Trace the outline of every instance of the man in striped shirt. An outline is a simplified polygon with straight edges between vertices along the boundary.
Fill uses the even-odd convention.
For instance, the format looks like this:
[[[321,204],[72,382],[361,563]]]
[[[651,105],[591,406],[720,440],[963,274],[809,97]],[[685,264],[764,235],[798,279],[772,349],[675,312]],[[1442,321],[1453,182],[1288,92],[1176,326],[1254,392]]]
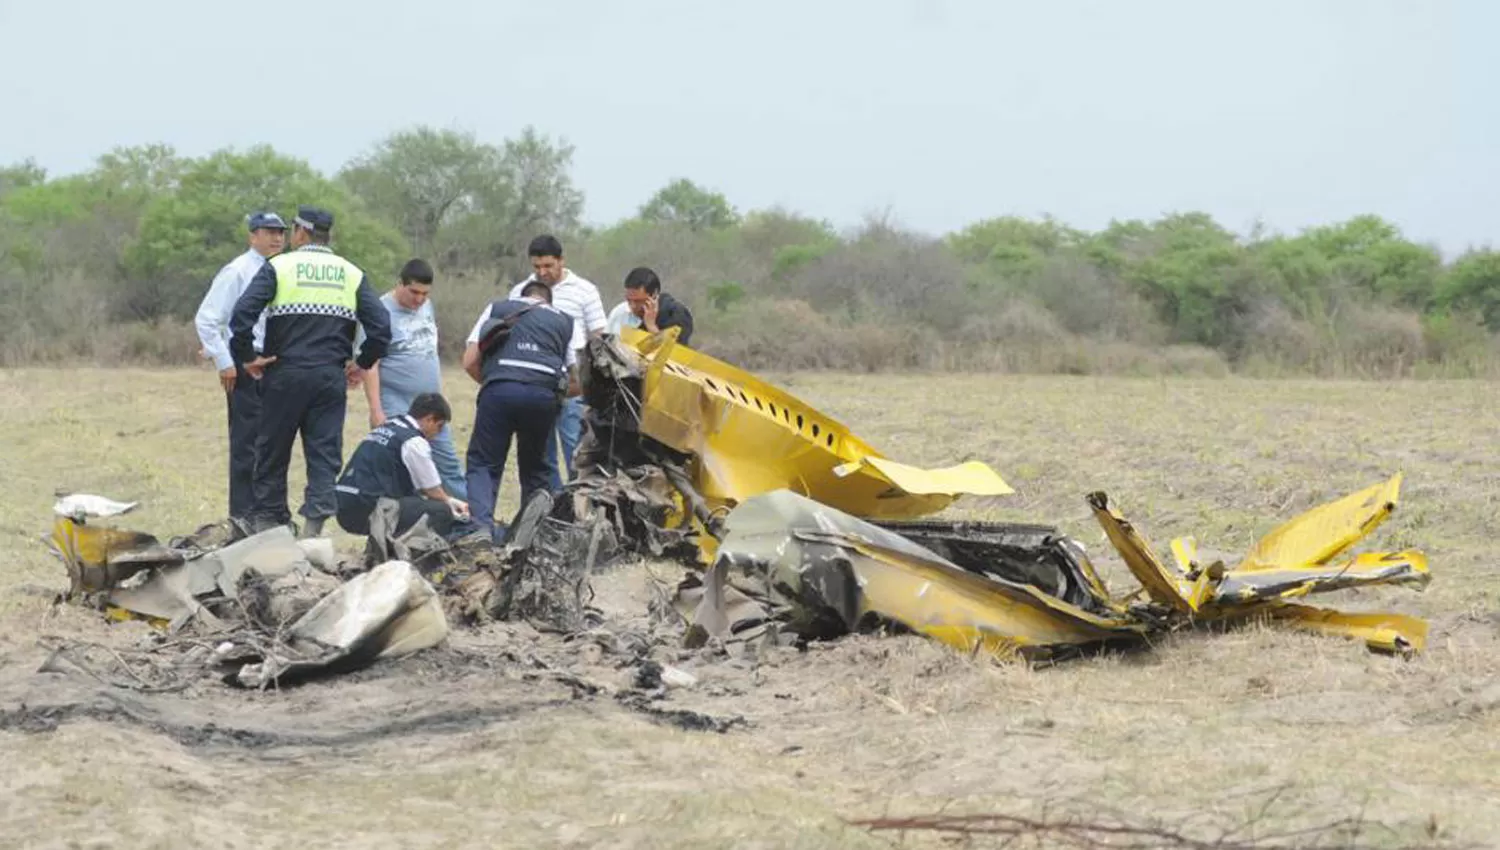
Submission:
[[[527,248],[534,274],[513,287],[508,297],[518,300],[528,284],[537,281],[548,285],[552,292],[552,306],[578,323],[586,335],[575,335],[574,340],[583,340],[601,337],[606,327],[607,319],[597,287],[565,267],[561,242],[553,235],[540,235],[533,239]],[[574,476],[574,455],[581,436],[584,407],[581,397],[574,396],[565,400],[555,427],[556,439],[548,439],[546,462],[551,477],[549,483],[554,492],[561,489],[562,483],[556,456],[557,445],[560,441],[569,480]],[[581,360],[584,355],[578,351],[574,353]]]
[[[195,324],[205,356],[214,362],[228,405],[229,455],[229,516],[242,517],[251,507],[255,433],[261,407],[258,383],[237,366],[229,348],[229,324],[236,302],[269,258],[281,252],[287,227],[283,219],[276,212],[255,212],[248,217],[249,249],[225,265],[214,278],[196,313]],[[253,327],[253,347],[258,353],[263,347],[265,319],[262,314]]]

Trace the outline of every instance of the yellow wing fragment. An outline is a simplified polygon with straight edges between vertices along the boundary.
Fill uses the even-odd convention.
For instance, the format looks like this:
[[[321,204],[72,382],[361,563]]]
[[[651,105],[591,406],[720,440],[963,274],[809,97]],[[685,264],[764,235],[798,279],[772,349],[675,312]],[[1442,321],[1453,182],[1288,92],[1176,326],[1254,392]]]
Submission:
[[[1386,481],[1309,510],[1269,532],[1253,547],[1236,570],[1240,572],[1297,568],[1323,564],[1343,553],[1385,521],[1395,509],[1403,476],[1399,472]]]
[[[789,393],[731,365],[676,343],[676,328],[656,335],[626,328],[620,334],[621,343],[642,358],[641,432],[668,446],[696,457],[695,482],[713,507],[732,507],[751,497],[784,488],[862,518],[910,519],[938,512],[965,495],[996,496],[1014,492],[999,475],[981,462],[970,462],[943,469],[926,470],[889,460],[841,423]]]
[[[911,466],[878,456],[868,455],[857,462],[845,464],[835,468],[835,474],[842,478],[857,474],[864,473],[886,481],[902,493],[924,496],[962,494],[980,496],[998,496],[1014,494],[1014,490],[992,469],[982,462],[972,461],[950,467],[929,470]]]
[[[1182,571],[1170,568],[1158,557],[1147,539],[1120,513],[1109,505],[1107,494],[1097,491],[1086,498],[1107,537],[1153,601],[1168,606],[1181,613],[1192,613],[1198,609],[1197,602],[1203,591],[1195,588],[1195,581]]]
[[[1285,602],[1273,602],[1254,606],[1235,612],[1238,618],[1250,619],[1261,617],[1284,624],[1289,627],[1329,635],[1362,640],[1372,649],[1385,652],[1417,653],[1425,650],[1428,633],[1428,623],[1420,618],[1389,612],[1349,612]]]
[[[1264,617],[1295,627],[1363,639],[1374,649],[1417,653],[1426,645],[1427,624],[1420,619],[1393,613],[1349,613],[1287,602],[1310,594],[1376,584],[1425,586],[1431,579],[1426,557],[1419,551],[1361,553],[1330,564],[1390,516],[1396,505],[1401,478],[1399,473],[1387,481],[1314,508],[1281,525],[1258,542],[1242,564],[1229,570],[1219,561],[1203,564],[1194,537],[1177,538],[1171,546],[1176,568],[1167,566],[1155,553],[1146,539],[1098,492],[1088,499],[1112,544],[1154,601],[1206,620],[1235,620]]]

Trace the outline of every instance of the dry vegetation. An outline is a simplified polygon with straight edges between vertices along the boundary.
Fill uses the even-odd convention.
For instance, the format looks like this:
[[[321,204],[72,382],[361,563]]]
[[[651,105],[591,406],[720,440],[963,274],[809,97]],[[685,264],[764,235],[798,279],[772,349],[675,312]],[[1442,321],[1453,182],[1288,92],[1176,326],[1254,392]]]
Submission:
[[[724,734],[679,732],[602,702],[572,701],[558,686],[521,680],[512,669],[446,668],[442,653],[280,693],[238,694],[214,688],[137,703],[121,691],[92,697],[117,715],[175,715],[220,731],[195,737],[161,735],[137,723],[74,718],[47,732],[1,730],[0,833],[6,846],[333,846],[876,847],[900,845],[903,837],[849,826],[848,819],[931,813],[1114,813],[1205,829],[1251,819],[1279,789],[1266,829],[1363,816],[1366,844],[1490,844],[1500,831],[1500,583],[1489,533],[1500,501],[1500,475],[1489,457],[1500,431],[1494,386],[1469,382],[1360,383],[951,376],[857,377],[798,374],[779,379],[901,460],[931,464],[982,457],[1004,473],[1019,493],[994,505],[962,504],[958,516],[1055,521],[1099,554],[1108,549],[1082,502],[1085,491],[1103,489],[1158,542],[1188,532],[1210,547],[1240,551],[1281,517],[1404,468],[1404,504],[1375,543],[1425,548],[1436,579],[1424,595],[1389,588],[1341,595],[1340,605],[1393,607],[1432,618],[1430,651],[1410,661],[1372,655],[1353,643],[1262,629],[1174,636],[1149,653],[1093,658],[1044,670],[971,661],[917,638],[865,637],[778,656],[756,671],[704,665],[700,686],[674,695],[675,704],[751,722]],[[106,625],[91,611],[48,605],[65,575],[41,544],[54,488],[80,489],[144,502],[132,524],[167,535],[216,519],[223,508],[223,410],[209,370],[0,370],[0,471],[0,718],[55,695],[55,677],[36,677],[39,635],[69,635],[126,647],[139,627]],[[251,747],[232,730],[342,730],[388,725],[438,708],[476,719],[382,735],[332,734]],[[601,600],[622,612],[644,607],[648,568],[635,566],[603,577]],[[466,442],[473,395],[452,375],[460,440]],[[348,439],[360,433],[364,407],[351,395]]]
[[[668,182],[630,216],[611,222],[584,221],[584,189],[572,181],[572,146],[528,128],[498,145],[454,129],[413,126],[382,138],[335,173],[323,174],[301,158],[263,145],[185,157],[164,143],[113,148],[82,173],[52,176],[31,160],[0,166],[0,365],[193,365],[199,348],[191,323],[209,280],[244,247],[246,212],[273,208],[289,219],[298,204],[315,202],[336,213],[334,247],[387,289],[409,256],[434,263],[440,326],[461,329],[509,283],[531,272],[525,246],[541,232],[560,234],[569,266],[598,285],[610,308],[631,268],[648,265],[695,314],[695,347],[749,369],[864,371],[952,371],[1123,376],[1407,378],[1500,377],[1500,252],[1484,245],[1452,257],[1407,237],[1395,223],[1367,213],[1289,233],[1258,226],[1237,234],[1203,211],[1166,212],[1152,220],[1115,220],[1091,232],[1056,219],[997,214],[941,235],[911,230],[887,214],[840,226],[780,207],[739,211],[725,195],[684,178]],[[444,334],[445,355],[456,358],[463,336]]]

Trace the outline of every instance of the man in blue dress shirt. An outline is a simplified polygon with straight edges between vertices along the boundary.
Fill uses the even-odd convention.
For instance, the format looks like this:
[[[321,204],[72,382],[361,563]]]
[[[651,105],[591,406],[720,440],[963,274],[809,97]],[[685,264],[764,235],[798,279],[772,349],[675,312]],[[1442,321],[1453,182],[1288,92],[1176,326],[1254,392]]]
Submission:
[[[196,313],[195,324],[205,357],[212,360],[218,372],[228,408],[229,462],[229,516],[243,516],[251,506],[255,432],[260,413],[259,385],[236,364],[229,348],[229,324],[234,305],[267,260],[283,250],[286,227],[284,220],[274,212],[255,212],[248,217],[249,248],[223,267],[214,278]],[[253,345],[257,353],[262,350],[264,335],[264,316],[256,321],[253,333]]]

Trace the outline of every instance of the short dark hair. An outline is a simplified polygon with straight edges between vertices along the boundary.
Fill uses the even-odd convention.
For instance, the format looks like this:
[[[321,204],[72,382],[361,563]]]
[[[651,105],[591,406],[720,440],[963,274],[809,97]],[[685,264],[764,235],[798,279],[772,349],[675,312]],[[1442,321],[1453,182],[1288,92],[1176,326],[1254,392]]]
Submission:
[[[528,244],[528,257],[549,257],[563,258],[563,247],[561,243],[554,235],[544,234],[536,237]]]
[[[423,259],[413,258],[405,263],[400,272],[400,279],[403,284],[419,283],[430,285],[434,278],[434,273],[430,264]]]
[[[625,278],[624,287],[631,290],[644,289],[648,295],[654,295],[660,292],[661,284],[658,276],[650,267],[638,267],[631,270]]]
[[[552,304],[552,292],[551,287],[540,281],[533,280],[525,284],[521,292],[521,297],[538,297],[544,300],[547,304]]]
[[[448,422],[452,420],[451,406],[440,393],[420,393],[414,397],[407,412],[413,419],[419,419],[429,416],[435,416],[440,422]]]

